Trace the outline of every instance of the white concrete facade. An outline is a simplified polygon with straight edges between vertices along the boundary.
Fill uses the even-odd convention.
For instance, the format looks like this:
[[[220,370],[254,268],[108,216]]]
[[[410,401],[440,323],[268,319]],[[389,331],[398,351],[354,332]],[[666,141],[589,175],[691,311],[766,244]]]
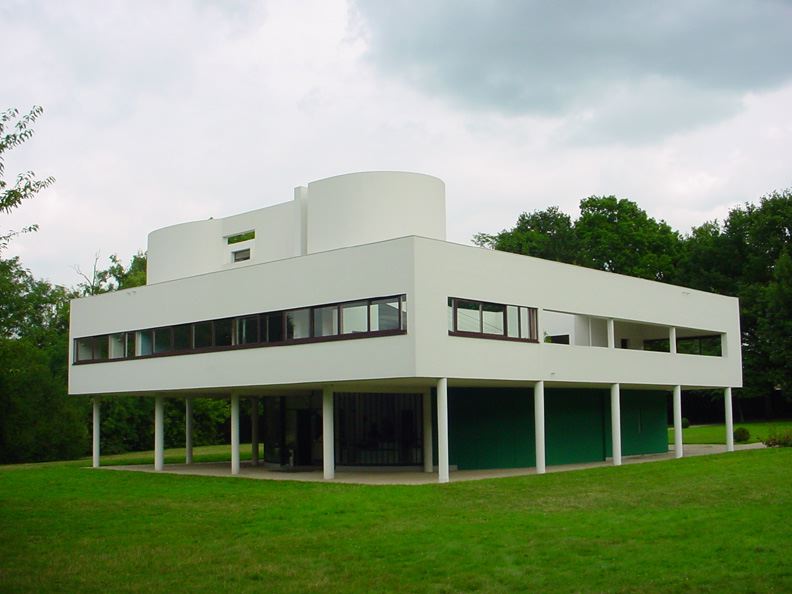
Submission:
[[[233,402],[234,470],[239,469],[239,398],[314,391],[324,393],[325,431],[332,435],[332,391],[397,391],[424,394],[424,419],[431,407],[427,390],[436,388],[440,479],[448,479],[447,404],[441,396],[450,387],[490,385],[523,386],[535,396],[536,450],[544,470],[544,389],[563,386],[613,387],[632,388],[662,389],[719,388],[726,394],[742,384],[738,301],[734,298],[533,258],[445,242],[445,184],[435,177],[412,173],[372,172],[345,175],[314,182],[294,190],[294,200],[240,215],[167,227],[149,234],[147,286],[74,300],[71,309],[69,394],[99,397],[121,395],[157,396],[160,416],[162,396],[206,396],[228,398]],[[75,361],[76,339],[366,299],[394,295],[406,296],[406,325],[403,332],[345,340],[293,342],[275,347],[218,349],[164,356],[127,357],[88,364]],[[449,297],[537,309],[538,341],[515,341],[453,335],[449,331]],[[676,353],[676,337],[720,336],[721,357]],[[641,350],[642,341],[666,339],[669,352]],[[570,345],[544,341],[567,323]],[[431,423],[429,427],[428,457],[424,450],[423,468],[432,471]],[[228,237],[252,231],[256,237],[229,245]],[[233,251],[250,249],[250,259],[233,263]],[[614,422],[614,463],[618,463],[618,423]],[[325,478],[333,478],[335,467],[324,465]],[[332,452],[333,443],[325,438],[325,452]],[[675,421],[682,414],[674,398]],[[618,407],[611,412],[618,421]]]

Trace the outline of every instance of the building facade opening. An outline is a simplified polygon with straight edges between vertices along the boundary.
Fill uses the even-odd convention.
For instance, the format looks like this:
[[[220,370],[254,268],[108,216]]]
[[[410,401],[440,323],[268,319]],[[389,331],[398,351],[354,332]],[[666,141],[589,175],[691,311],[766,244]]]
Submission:
[[[422,414],[422,394],[336,393],[335,398],[335,464],[342,466],[418,466],[423,463]],[[321,395],[264,398],[264,459],[269,464],[285,468],[319,467],[322,463],[322,437]]]

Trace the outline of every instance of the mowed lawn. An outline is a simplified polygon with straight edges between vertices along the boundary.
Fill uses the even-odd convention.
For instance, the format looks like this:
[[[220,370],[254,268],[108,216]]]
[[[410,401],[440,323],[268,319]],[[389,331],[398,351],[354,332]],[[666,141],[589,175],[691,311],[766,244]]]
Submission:
[[[83,468],[80,462],[0,467],[0,592],[385,592],[649,591],[696,592],[792,591],[792,449],[767,449],[652,463],[516,478],[422,486],[366,486],[148,474]]]
[[[725,424],[712,424],[710,425],[694,425],[683,430],[683,443],[690,444],[725,444]],[[739,423],[734,422],[734,428],[745,427],[750,432],[750,438],[746,443],[756,443],[764,440],[772,433],[778,434],[792,431],[792,420],[779,420],[770,422],[760,421],[755,421]],[[670,427],[668,439],[670,444],[674,444],[674,430]]]

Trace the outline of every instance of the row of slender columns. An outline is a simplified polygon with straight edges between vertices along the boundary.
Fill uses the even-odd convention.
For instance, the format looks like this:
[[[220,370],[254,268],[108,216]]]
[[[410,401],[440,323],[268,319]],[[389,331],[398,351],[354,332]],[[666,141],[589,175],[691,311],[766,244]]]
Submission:
[[[442,483],[449,482],[448,405],[447,377],[437,380],[438,481]],[[334,432],[334,406],[332,385],[323,389],[322,409],[323,429],[323,477],[329,481],[335,477]],[[546,471],[545,408],[544,380],[534,383],[534,419],[536,462],[536,473],[541,474]],[[616,383],[610,386],[612,450],[613,465],[622,465],[620,402],[620,385]],[[424,472],[433,472],[433,441],[431,405],[431,389],[423,392],[423,414]],[[160,472],[164,467],[164,397],[155,396],[154,469]],[[240,471],[239,395],[231,395],[231,473],[237,475]],[[675,442],[675,458],[683,458],[681,394],[681,385],[673,387],[673,411]],[[193,404],[191,396],[185,399],[185,464],[193,463]],[[93,431],[92,464],[95,468],[100,466],[100,399],[94,398],[92,411]],[[259,460],[258,399],[254,397],[251,401],[251,457],[253,465],[257,465]],[[727,451],[734,451],[732,397],[732,388],[724,388],[724,398]]]

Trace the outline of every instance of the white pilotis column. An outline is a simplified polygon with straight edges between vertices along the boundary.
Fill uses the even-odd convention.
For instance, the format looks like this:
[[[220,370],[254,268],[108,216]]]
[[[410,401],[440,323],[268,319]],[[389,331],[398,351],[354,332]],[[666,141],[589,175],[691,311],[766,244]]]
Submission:
[[[536,462],[535,466],[537,474],[544,474],[546,470],[545,441],[545,421],[544,398],[544,381],[539,381],[534,384],[534,406],[535,428],[535,442]]]
[[[615,348],[615,324],[614,319],[609,318],[607,321],[607,334],[608,348]]]
[[[259,399],[255,397],[250,400],[251,410],[251,460],[253,466],[257,466],[259,459]]]
[[[323,432],[323,476],[325,480],[332,480],[335,476],[334,430],[334,399],[332,386],[325,386],[323,389],[322,412]]]
[[[449,482],[449,455],[448,432],[448,411],[447,388],[447,378],[440,378],[437,383],[437,414],[438,436],[438,482],[443,483]]]
[[[164,467],[164,398],[161,396],[155,396],[155,431],[154,442],[155,440],[154,466],[156,471],[162,471]]]
[[[726,430],[726,439],[727,451],[732,452],[735,450],[734,445],[734,430],[733,423],[732,400],[732,388],[727,386],[724,390],[725,420]]]
[[[611,401],[611,421],[612,443],[612,455],[613,465],[617,466],[622,464],[621,437],[620,414],[620,385],[617,383],[611,385],[610,391]]]
[[[192,397],[189,396],[185,398],[185,464],[193,464],[193,404]]]
[[[429,473],[433,472],[433,440],[432,421],[431,398],[431,389],[426,389],[423,394],[422,403],[423,429],[423,450],[424,472]]]
[[[240,402],[238,393],[231,396],[231,475],[237,475],[240,471],[240,441],[239,432]]]
[[[93,425],[92,458],[92,465],[94,469],[100,467],[100,401],[98,398],[94,398],[92,402],[92,421]]]
[[[683,458],[683,433],[682,422],[681,399],[681,386],[678,385],[673,387],[673,413],[674,425],[675,447],[675,458]]]
[[[677,354],[676,327],[669,327],[669,352],[672,354]]]

